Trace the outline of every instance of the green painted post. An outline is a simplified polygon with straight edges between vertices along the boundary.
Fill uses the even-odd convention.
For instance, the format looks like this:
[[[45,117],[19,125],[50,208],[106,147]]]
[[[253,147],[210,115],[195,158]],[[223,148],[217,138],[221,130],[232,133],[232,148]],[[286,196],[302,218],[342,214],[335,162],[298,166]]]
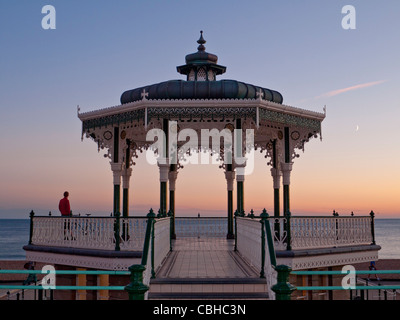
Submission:
[[[265,221],[269,216],[266,210],[264,209],[262,213],[260,214],[261,220],[260,219],[261,227],[261,256],[262,260],[261,263],[261,267],[260,278],[265,278],[265,270],[264,272],[265,266]]]
[[[147,261],[151,237],[151,233],[153,228],[153,224],[155,216],[153,209],[150,209],[149,213],[147,215],[148,221],[147,219],[147,224],[145,238],[143,250],[142,260],[141,263],[142,265],[146,265]]]
[[[333,215],[335,218],[335,229],[336,241],[338,241],[338,218],[336,217],[339,217],[339,213],[334,210],[333,211]]]
[[[289,132],[289,127],[285,127],[284,130],[284,152],[285,162],[286,164],[290,163],[291,159],[290,147]],[[288,211],[290,211],[290,188],[288,184],[285,184],[285,177],[284,175],[283,188],[283,210],[284,214]]]
[[[131,265],[133,266],[129,267],[129,271],[131,272],[130,279],[131,282],[125,287],[125,289],[128,293],[129,297],[129,300],[144,300],[145,298],[145,294],[149,289],[148,285],[143,284],[143,273],[146,268],[145,266],[141,265]]]
[[[243,181],[237,181],[237,209],[239,212],[243,210],[244,210],[244,188]]]
[[[291,243],[291,224],[290,219],[291,221],[291,215],[290,211],[287,211],[285,214],[286,221],[285,230],[286,228],[287,240],[286,238],[287,244],[286,242],[287,251],[288,251],[292,250]]]
[[[33,228],[33,222],[34,212],[33,209],[30,213],[30,229],[29,242],[28,242],[30,246],[32,244]]]
[[[115,251],[120,251],[120,212],[117,212],[115,215],[114,219],[115,219],[114,224],[114,228],[115,246]]]
[[[235,210],[234,216],[235,226],[234,224],[235,230],[235,234],[234,238],[235,240],[234,251],[237,251],[237,218],[239,215],[238,210]]]
[[[233,192],[232,190],[228,190],[228,230],[227,239],[232,239],[234,238],[233,229]]]
[[[123,209],[122,214],[123,217],[128,217],[129,215],[129,190],[126,185],[125,185],[123,189],[123,206],[122,204]],[[126,139],[127,149],[126,147],[125,156],[125,169],[126,171],[130,169],[130,162],[131,156],[130,158],[131,142],[129,139]],[[126,179],[129,180],[129,176],[127,176]]]
[[[276,296],[276,300],[291,300],[291,295],[296,289],[296,287],[295,287],[289,283],[289,278],[291,270],[291,268],[285,265],[278,265],[275,269],[278,273],[277,280],[277,284],[274,285],[271,289],[275,292]]]
[[[157,221],[155,220],[154,219],[153,226],[151,236],[151,278],[155,278],[154,260],[155,248],[154,249],[155,243],[154,244],[155,237],[155,225]]]
[[[373,211],[370,212],[371,220],[371,229],[372,241],[372,245],[375,245],[376,244],[375,239],[374,224],[374,215],[375,215]]]
[[[171,235],[170,233],[171,239],[176,239],[175,228],[175,190],[170,190],[170,194],[169,199],[170,208],[168,214],[171,218]]]
[[[175,230],[174,228],[173,213],[170,209],[167,215],[170,219],[170,251],[173,251],[172,244],[172,240],[175,239],[176,239]]]
[[[129,190],[127,188],[123,188],[123,203],[122,207],[123,213],[123,217],[128,217],[129,215]]]
[[[167,182],[163,181],[161,181],[160,184],[160,214],[166,214],[167,202]]]
[[[117,212],[120,212],[120,185],[114,185],[113,202],[113,212],[114,216]]]
[[[269,216],[265,208],[264,208],[262,213],[261,216],[266,218],[264,218],[265,235],[267,240],[265,245],[268,245],[268,249],[270,257],[270,261],[273,267],[277,266],[276,265],[276,256],[271,229],[270,221],[268,220]]]

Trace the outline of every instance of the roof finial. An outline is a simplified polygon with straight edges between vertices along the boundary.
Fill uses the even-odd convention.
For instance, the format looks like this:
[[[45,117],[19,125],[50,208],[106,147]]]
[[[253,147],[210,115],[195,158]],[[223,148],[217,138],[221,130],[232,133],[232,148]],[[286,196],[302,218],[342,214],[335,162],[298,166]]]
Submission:
[[[198,51],[205,51],[205,47],[204,45],[206,42],[203,37],[203,31],[200,31],[201,34],[199,40],[196,42],[199,44],[198,49]]]

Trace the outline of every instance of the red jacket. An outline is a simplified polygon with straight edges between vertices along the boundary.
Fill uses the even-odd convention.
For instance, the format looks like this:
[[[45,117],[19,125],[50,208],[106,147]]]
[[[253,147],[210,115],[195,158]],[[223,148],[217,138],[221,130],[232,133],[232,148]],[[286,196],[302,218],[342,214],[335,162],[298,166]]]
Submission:
[[[59,209],[61,213],[62,216],[69,216],[70,214],[70,204],[68,198],[64,197],[64,198],[60,200],[59,205]]]

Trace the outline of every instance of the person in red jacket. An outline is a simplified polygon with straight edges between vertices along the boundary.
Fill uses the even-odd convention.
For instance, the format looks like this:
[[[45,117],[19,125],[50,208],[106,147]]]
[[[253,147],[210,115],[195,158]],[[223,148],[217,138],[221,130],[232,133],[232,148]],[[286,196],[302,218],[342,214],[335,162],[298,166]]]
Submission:
[[[70,203],[68,198],[69,194],[66,190],[66,192],[64,192],[64,198],[60,200],[59,205],[59,211],[60,211],[62,216],[71,216]]]

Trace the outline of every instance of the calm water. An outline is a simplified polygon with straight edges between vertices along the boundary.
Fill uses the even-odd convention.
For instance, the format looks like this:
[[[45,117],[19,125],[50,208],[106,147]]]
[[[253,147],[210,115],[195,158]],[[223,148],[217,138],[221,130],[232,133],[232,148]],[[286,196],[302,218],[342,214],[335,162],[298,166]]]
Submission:
[[[0,219],[0,260],[25,260],[25,251],[21,248],[28,243],[29,239],[29,220],[19,219]],[[376,243],[383,248],[379,251],[379,259],[400,259],[400,219],[375,219],[375,233]]]
[[[25,251],[21,248],[28,243],[29,239],[29,235],[30,219],[0,219],[0,260],[25,260]]]

